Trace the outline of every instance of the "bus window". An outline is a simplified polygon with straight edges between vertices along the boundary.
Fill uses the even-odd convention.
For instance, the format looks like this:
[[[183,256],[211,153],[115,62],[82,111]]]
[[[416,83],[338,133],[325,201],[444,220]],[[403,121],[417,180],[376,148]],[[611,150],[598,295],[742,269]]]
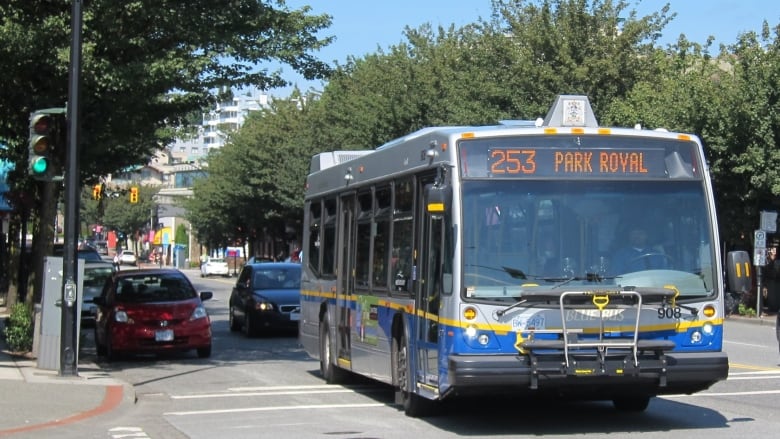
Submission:
[[[367,290],[369,286],[370,250],[372,235],[372,209],[373,205],[371,192],[365,192],[358,195],[357,234],[355,261],[355,287],[362,290]]]
[[[388,250],[390,247],[390,224],[392,201],[391,191],[389,186],[382,188],[377,188],[375,192],[374,228],[373,232],[372,283],[373,288],[378,289],[386,290],[388,279]]]
[[[392,240],[393,252],[396,256],[392,273],[393,279],[393,289],[397,291],[409,291],[410,281],[412,277],[413,253],[413,226],[414,184],[412,179],[397,181],[394,187],[394,206]]]
[[[322,271],[323,275],[330,276],[335,276],[336,250],[337,252],[335,239],[336,233],[336,220],[337,216],[336,205],[336,199],[326,199],[324,203],[325,208],[323,226],[322,245],[322,260],[323,258]]]
[[[317,200],[310,203],[309,208],[309,247],[306,251],[306,262],[315,273],[320,273],[319,260],[320,262],[320,247],[322,227],[322,208],[320,200]]]

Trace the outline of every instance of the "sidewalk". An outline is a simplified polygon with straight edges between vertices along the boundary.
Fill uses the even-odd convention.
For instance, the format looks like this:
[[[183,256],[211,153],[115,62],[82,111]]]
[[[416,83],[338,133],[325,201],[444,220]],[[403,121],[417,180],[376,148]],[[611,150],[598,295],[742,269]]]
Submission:
[[[135,402],[135,394],[132,386],[117,380],[101,370],[97,365],[79,360],[77,376],[60,376],[59,371],[38,369],[36,359],[15,355],[9,352],[5,343],[0,336],[0,437],[51,428],[76,423],[111,411],[123,406],[132,406]],[[0,307],[0,331],[8,314],[6,307]],[[52,431],[53,437],[57,433]]]
[[[752,316],[752,317],[733,314],[726,317],[726,320],[731,320],[755,324],[763,326],[768,326],[775,327],[776,323],[776,317],[777,313],[764,311],[760,317],[756,316]]]

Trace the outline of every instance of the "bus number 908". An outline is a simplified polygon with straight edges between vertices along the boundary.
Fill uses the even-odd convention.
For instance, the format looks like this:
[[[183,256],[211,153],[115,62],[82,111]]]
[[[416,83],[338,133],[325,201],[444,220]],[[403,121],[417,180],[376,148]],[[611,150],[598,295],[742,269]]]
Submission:
[[[663,307],[658,309],[658,319],[680,319],[682,315],[681,307]]]

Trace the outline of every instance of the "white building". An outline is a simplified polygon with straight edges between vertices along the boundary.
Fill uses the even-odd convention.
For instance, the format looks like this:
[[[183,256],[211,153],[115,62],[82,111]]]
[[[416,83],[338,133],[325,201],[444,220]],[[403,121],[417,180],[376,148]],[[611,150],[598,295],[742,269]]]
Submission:
[[[210,150],[224,146],[230,132],[239,129],[250,112],[269,108],[269,96],[265,94],[254,96],[250,94],[244,94],[233,97],[231,101],[219,103],[213,110],[203,114],[203,121],[196,138],[187,140],[178,140],[169,148],[175,161],[182,162],[197,161],[206,157]]]

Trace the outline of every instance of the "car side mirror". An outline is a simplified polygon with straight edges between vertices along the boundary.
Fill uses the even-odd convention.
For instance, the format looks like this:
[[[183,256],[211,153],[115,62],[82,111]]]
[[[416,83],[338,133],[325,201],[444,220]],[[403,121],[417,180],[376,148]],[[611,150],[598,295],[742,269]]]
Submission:
[[[209,291],[203,291],[205,292],[200,292],[200,297],[201,301],[205,301],[211,299],[213,296],[213,292]]]

